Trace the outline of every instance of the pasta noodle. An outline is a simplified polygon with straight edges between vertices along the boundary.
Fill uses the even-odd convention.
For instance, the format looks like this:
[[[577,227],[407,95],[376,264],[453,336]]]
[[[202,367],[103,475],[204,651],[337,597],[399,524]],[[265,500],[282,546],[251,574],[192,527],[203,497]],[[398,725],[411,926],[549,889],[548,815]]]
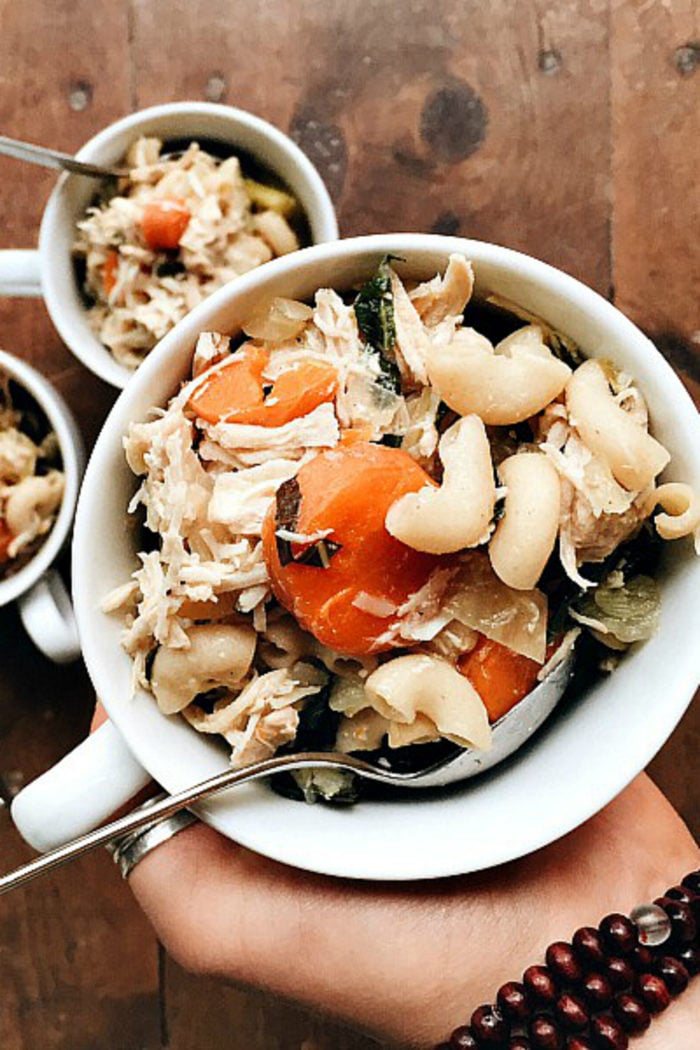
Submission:
[[[371,706],[387,719],[395,723],[412,726],[421,715],[434,725],[439,734],[465,747],[474,746],[483,749],[490,748],[491,734],[485,709],[479,696],[466,678],[447,662],[437,657],[420,654],[411,654],[393,659],[382,665],[366,680],[365,689]]]
[[[657,441],[616,402],[608,384],[604,370],[598,361],[590,360],[585,362],[576,370],[566,387],[566,399],[572,423],[589,449],[607,463],[615,479],[628,490],[642,490],[660,473],[670,460],[668,451]]]
[[[664,512],[654,516],[654,523],[659,534],[663,539],[672,540],[693,534],[700,528],[700,500],[692,487],[684,483],[665,483],[655,490],[649,498],[648,510],[659,504]]]
[[[390,507],[386,520],[387,531],[416,550],[440,554],[475,546],[487,539],[496,496],[489,442],[482,421],[474,414],[460,420],[446,431],[439,443],[439,452],[444,468],[441,488],[425,487],[418,492],[405,495]]]
[[[509,586],[519,590],[530,590],[536,586],[555,544],[559,526],[560,508],[560,483],[557,471],[543,453],[520,453],[504,460],[498,468],[499,478],[507,490],[504,515],[498,524],[489,544],[489,556],[494,570],[501,580]]]
[[[533,416],[561,393],[571,373],[568,366],[553,356],[543,343],[538,329],[528,326],[496,346],[495,350],[488,340],[469,329],[463,329],[446,345],[432,344],[428,355],[428,373],[431,381],[439,390],[444,401],[461,416],[475,413],[488,425],[512,425]]]

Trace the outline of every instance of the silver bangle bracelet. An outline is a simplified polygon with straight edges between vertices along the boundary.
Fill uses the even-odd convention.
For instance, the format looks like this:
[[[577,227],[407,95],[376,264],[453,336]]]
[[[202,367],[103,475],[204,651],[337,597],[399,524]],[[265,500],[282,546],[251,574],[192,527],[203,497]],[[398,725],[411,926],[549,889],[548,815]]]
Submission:
[[[141,860],[153,850],[199,820],[187,810],[181,810],[174,814],[161,819],[115,841],[107,847],[119,869],[123,878],[126,879]],[[167,796],[163,793],[147,801],[139,808],[145,810]]]

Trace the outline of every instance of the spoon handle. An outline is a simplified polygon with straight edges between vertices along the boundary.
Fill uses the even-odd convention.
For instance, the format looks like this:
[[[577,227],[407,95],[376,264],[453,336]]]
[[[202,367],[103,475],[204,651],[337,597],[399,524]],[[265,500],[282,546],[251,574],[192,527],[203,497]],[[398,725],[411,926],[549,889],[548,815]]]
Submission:
[[[166,798],[144,809],[140,809],[86,834],[31,861],[0,878],[0,896],[94,849],[179,811],[202,799],[234,786],[252,781],[278,771],[325,768],[354,772],[381,781],[404,779],[373,769],[368,764],[351,756],[317,753],[305,753],[268,759],[243,769],[226,771]]]
[[[60,170],[65,170],[78,174],[101,178],[118,176],[120,172],[116,169],[111,169],[79,161],[71,155],[0,135],[0,154],[53,169]]]

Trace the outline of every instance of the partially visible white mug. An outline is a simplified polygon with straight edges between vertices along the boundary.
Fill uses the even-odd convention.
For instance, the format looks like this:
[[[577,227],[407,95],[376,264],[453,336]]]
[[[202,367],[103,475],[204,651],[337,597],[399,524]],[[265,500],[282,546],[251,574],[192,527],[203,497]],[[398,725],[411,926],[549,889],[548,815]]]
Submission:
[[[312,243],[317,244],[338,239],[338,226],[333,204],[319,173],[301,149],[283,132],[259,117],[227,105],[194,102],[180,102],[146,108],[112,124],[88,141],[76,154],[79,160],[118,166],[135,139],[142,135],[171,139],[217,140],[251,155],[285,182],[300,204],[308,220]],[[95,179],[70,174],[61,177],[49,199],[41,224],[38,250],[0,250],[0,296],[43,296],[51,319],[68,348],[90,370],[115,387],[123,388],[134,372],[116,361],[91,328],[72,262],[72,248],[76,233],[76,224],[84,215],[100,185]]]
[[[74,419],[62,398],[46,379],[27,363],[0,349],[0,369],[30,394],[46,417],[56,436],[60,450],[65,481],[62,502],[54,524],[34,556],[21,568],[0,582],[0,607],[17,599],[22,622],[34,643],[47,657],[58,663],[66,663],[78,658],[81,652],[71,600],[60,576],[50,567],[70,536],[85,457],[82,440]]]

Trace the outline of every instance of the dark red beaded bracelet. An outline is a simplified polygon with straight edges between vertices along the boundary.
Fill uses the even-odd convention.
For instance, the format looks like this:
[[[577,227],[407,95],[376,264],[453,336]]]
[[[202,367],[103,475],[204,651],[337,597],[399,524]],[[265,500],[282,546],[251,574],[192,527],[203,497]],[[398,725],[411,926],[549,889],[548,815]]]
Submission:
[[[448,1040],[434,1050],[628,1050],[629,1038],[645,1033],[656,1015],[667,1009],[673,999],[682,994],[693,977],[700,973],[700,870],[688,874],[682,881],[653,903],[635,908],[630,916],[615,913],[604,918],[597,927],[584,927],[576,931],[571,942],[558,941],[546,948],[546,965],[533,965],[524,972],[521,982],[508,982],[499,989],[495,1004],[486,1004],[475,1010],[469,1023],[454,1030]]]

